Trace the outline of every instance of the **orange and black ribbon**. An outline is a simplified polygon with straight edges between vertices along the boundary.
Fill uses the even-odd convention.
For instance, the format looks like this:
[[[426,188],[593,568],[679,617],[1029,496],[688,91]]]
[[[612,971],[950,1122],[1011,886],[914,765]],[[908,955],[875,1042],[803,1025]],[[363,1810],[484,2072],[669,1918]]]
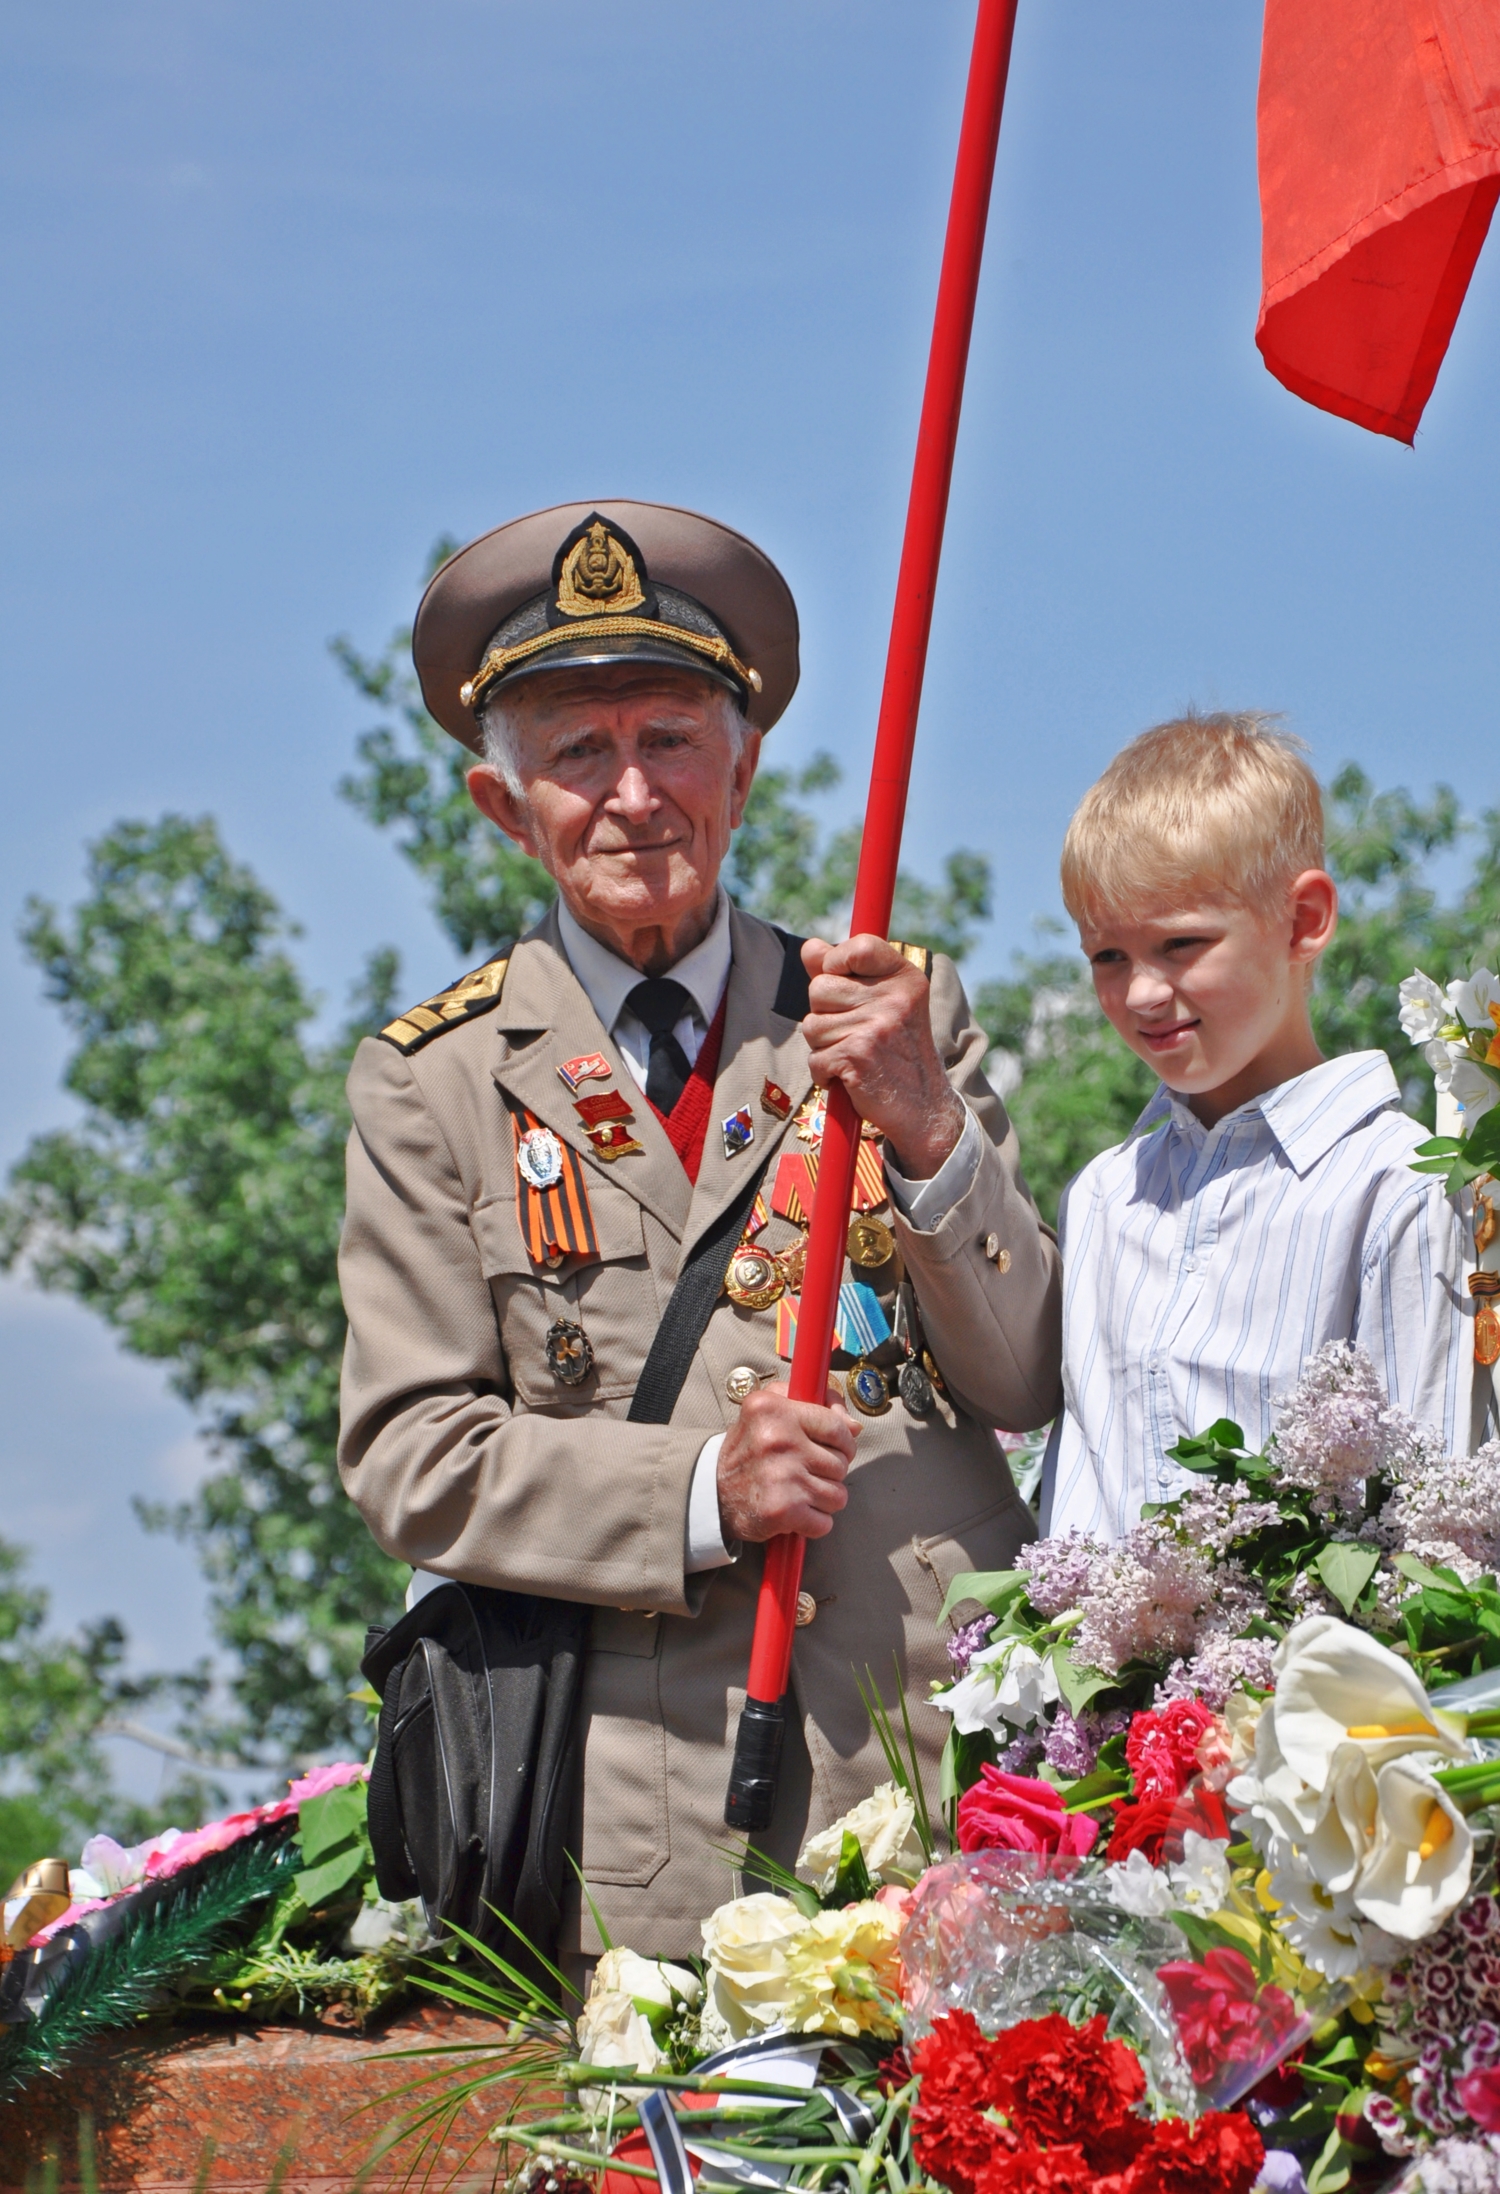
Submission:
[[[518,1215],[529,1258],[539,1270],[554,1270],[567,1256],[589,1261],[599,1261],[598,1239],[588,1197],[583,1163],[578,1153],[553,1132],[561,1152],[561,1173],[555,1184],[540,1191],[524,1178],[519,1165],[520,1136],[545,1125],[516,1101],[508,1100],[518,1161],[516,1170]]]

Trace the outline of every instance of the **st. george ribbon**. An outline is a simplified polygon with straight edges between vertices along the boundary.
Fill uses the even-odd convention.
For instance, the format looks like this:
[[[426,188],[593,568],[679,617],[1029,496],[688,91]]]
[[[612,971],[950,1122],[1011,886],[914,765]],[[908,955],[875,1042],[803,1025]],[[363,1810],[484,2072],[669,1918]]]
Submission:
[[[944,525],[1014,26],[1017,0],[979,0],[961,127],[849,934],[888,934]],[[748,1679],[723,1817],[731,1828],[750,1834],[768,1828],[774,1811],[804,1540],[785,1534],[767,1544]],[[825,1401],[860,1125],[844,1087],[835,1081],[829,1092],[789,1381],[790,1397],[813,1404]]]

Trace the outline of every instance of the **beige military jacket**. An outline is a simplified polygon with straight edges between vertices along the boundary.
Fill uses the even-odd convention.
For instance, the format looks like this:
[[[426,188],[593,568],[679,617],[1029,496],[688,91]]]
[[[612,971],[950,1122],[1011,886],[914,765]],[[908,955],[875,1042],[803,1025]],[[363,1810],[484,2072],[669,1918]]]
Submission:
[[[635,1087],[562,952],[553,915],[515,948],[498,1006],[447,1029],[409,1057],[378,1038],[361,1044],[348,1083],[354,1117],[340,1271],[349,1324],[342,1393],[341,1475],[380,1546],[418,1567],[475,1582],[586,1602],[596,1609],[583,1689],[585,1773],[574,1846],[613,1941],[668,1956],[700,1950],[699,1919],[735,1891],[721,1811],[751,1641],[762,1550],[746,1547],[730,1567],[684,1576],[685,1524],[692,1470],[706,1438],[736,1418],[725,1382],[737,1366],[779,1378],[775,1308],[751,1313],[720,1297],[668,1427],[626,1423],[631,1394],[685,1254],[759,1161],[796,1137],[759,1104],[768,1077],[798,1104],[813,1087],[799,1022],[775,1011],[785,948],[771,926],[733,911],[727,1016],[707,1141],[695,1187],[643,1098],[632,1129],[645,1150],[605,1164],[589,1146],[557,1066],[579,1054],[602,1052],[628,1095]],[[1037,1427],[1060,1406],[1059,1254],[1020,1177],[1015,1134],[980,1069],[986,1046],[950,961],[938,957],[932,970],[932,1026],[952,1080],[984,1130],[982,1159],[969,1190],[931,1233],[893,1221],[926,1334],[959,1420],[914,1420],[901,1405],[864,1422],[845,1510],[808,1550],[804,1582],[818,1612],[797,1637],[778,1820],[761,1845],[793,1864],[803,1839],[868,1794],[887,1773],[854,1681],[868,1666],[890,1701],[901,1664],[935,1804],[945,1718],[923,1704],[931,1679],[950,1675],[937,1618],[948,1580],[960,1570],[1007,1567],[1033,1530],[992,1429]],[[517,1215],[514,1145],[503,1089],[583,1155],[601,1261],[539,1275],[526,1252]],[[595,1351],[591,1376],[571,1391],[549,1373],[543,1338],[559,1316],[582,1323]],[[718,1123],[743,1105],[755,1120],[751,1149],[728,1157]],[[564,1947],[600,1948],[575,1900]],[[775,1249],[795,1236],[790,1222],[775,1218],[761,1241]]]

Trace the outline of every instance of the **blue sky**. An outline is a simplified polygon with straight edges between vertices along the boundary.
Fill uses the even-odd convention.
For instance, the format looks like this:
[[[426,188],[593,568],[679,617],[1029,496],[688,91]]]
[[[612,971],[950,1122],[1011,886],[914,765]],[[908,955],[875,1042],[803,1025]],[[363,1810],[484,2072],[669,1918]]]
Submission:
[[[67,0],[0,20],[0,240],[8,327],[0,355],[0,661],[7,797],[0,812],[0,1006],[9,1038],[0,1157],[62,1117],[63,1033],[9,935],[24,895],[76,896],[83,843],[119,816],[209,812],[306,929],[300,950],[332,1009],[368,948],[395,942],[414,998],[458,972],[413,877],[333,791],[365,717],[326,652],[335,632],[372,647],[411,615],[429,543],[567,497],[642,495],[704,508],[747,530],[784,566],[803,613],[804,684],[772,747],[777,760],[831,747],[849,771],[830,818],[856,807],[873,725],[972,13],[968,0],[663,0],[650,10],[524,0],[312,0]],[[907,854],[923,870],[960,842],[994,859],[997,916],[971,966],[992,973],[1056,904],[1055,855],[1071,804],[1123,739],[1187,702],[1282,709],[1326,773],[1352,756],[1383,783],[1453,781],[1473,809],[1492,800],[1500,275],[1489,247],[1414,453],[1308,410],[1267,377],[1252,343],[1259,282],[1253,127],[1260,12],[1253,0],[1022,0],[913,791]],[[202,1640],[201,1594],[187,1556],[138,1532],[128,1494],[167,1495],[194,1470],[189,1417],[78,1312],[0,1289],[0,1370],[23,1399],[0,1433],[0,1532],[32,1543],[62,1616],[120,1608],[153,1658],[179,1659]]]

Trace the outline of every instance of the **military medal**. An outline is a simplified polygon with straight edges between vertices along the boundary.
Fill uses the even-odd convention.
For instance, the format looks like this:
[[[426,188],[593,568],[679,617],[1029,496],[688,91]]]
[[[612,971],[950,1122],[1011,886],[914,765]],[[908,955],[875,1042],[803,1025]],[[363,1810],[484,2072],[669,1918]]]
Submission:
[[[762,1110],[770,1116],[783,1121],[787,1119],[792,1109],[792,1100],[788,1093],[768,1077],[763,1084],[760,1100]]]
[[[559,1319],[548,1328],[544,1344],[547,1363],[555,1378],[565,1386],[576,1387],[586,1379],[593,1366],[594,1358],[592,1346],[582,1327],[575,1322]]]
[[[736,1252],[730,1263],[725,1282],[725,1292],[737,1306],[754,1311],[768,1308],[786,1292],[786,1282],[776,1258],[766,1251],[750,1246],[741,1246]]]
[[[795,1127],[798,1139],[815,1146],[821,1142],[826,1119],[826,1100],[822,1091],[816,1091],[801,1104],[796,1115]]]
[[[873,1364],[861,1360],[846,1374],[844,1384],[851,1404],[862,1415],[874,1417],[887,1413],[892,1405],[884,1374]]]
[[[897,1384],[901,1400],[908,1413],[917,1420],[923,1420],[932,1414],[935,1406],[935,1398],[931,1382],[921,1364],[912,1358],[902,1365],[898,1375]]]
[[[586,1128],[591,1129],[605,1121],[628,1121],[636,1116],[625,1096],[619,1090],[610,1090],[574,1099],[574,1109]]]
[[[611,1163],[624,1155],[641,1152],[644,1147],[630,1132],[624,1121],[612,1120],[588,1129],[587,1134],[591,1146],[600,1158]]]
[[[847,1237],[847,1252],[851,1262],[861,1268],[875,1270],[889,1263],[896,1251],[896,1239],[890,1227],[882,1219],[861,1214],[852,1220]]]
[[[600,1249],[587,1193],[586,1169],[580,1156],[517,1101],[508,1097],[515,1143],[517,1182],[517,1216],[530,1260],[539,1270],[554,1271],[567,1257],[597,1262]]]
[[[524,1181],[534,1190],[544,1191],[555,1187],[562,1175],[562,1147],[556,1135],[548,1127],[534,1126],[520,1133],[517,1142],[517,1167]]]
[[[592,1079],[607,1080],[612,1078],[614,1070],[602,1055],[595,1053],[578,1057],[559,1064],[556,1070],[559,1076],[570,1091],[576,1091],[582,1082]]]
[[[741,1107],[722,1121],[721,1126],[726,1157],[733,1157],[751,1146],[754,1135],[753,1121],[748,1107]]]

